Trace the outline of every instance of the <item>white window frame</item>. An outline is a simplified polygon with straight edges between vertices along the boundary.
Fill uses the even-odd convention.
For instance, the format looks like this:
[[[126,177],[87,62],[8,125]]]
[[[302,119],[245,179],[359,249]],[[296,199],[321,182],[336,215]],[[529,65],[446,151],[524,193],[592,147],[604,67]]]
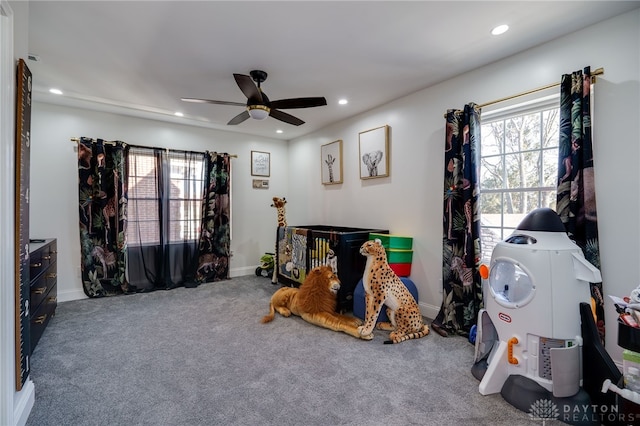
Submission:
[[[545,111],[560,107],[560,98],[557,88],[552,91],[548,90],[529,95],[527,97],[493,106],[483,108],[481,115],[481,125],[484,126],[490,123],[524,115]],[[527,186],[519,188],[506,188],[484,189],[482,180],[480,180],[480,206],[482,253],[482,262],[489,262],[495,243],[508,237],[516,227],[518,223],[505,223],[505,205],[502,203],[499,225],[494,224],[488,225],[482,218],[482,194],[500,194],[503,198],[505,193],[519,193],[531,191],[539,191],[556,192],[556,186],[543,186],[541,181],[538,186]],[[502,161],[511,153],[503,152],[499,154],[495,154],[494,157],[502,157]],[[553,146],[536,148],[542,151],[557,148],[557,144]],[[480,167],[482,167],[483,151],[481,141],[480,154]],[[483,179],[481,171],[478,178]],[[557,175],[557,162],[555,175]]]

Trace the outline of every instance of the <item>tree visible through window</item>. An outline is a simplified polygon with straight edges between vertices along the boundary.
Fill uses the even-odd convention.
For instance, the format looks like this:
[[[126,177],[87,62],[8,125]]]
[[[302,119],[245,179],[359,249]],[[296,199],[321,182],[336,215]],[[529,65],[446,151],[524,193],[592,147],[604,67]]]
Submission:
[[[541,207],[548,207],[555,210],[558,161],[559,111],[557,97],[551,102],[547,101],[534,107],[529,106],[524,113],[521,109],[515,108],[509,113],[483,115],[483,122],[481,130],[480,198],[483,262],[489,262],[495,244],[509,236],[521,221],[531,210]]]

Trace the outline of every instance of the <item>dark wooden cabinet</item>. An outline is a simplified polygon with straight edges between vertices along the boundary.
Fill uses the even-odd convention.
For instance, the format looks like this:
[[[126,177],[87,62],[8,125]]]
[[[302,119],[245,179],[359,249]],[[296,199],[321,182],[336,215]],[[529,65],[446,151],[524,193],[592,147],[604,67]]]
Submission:
[[[29,300],[30,324],[30,345],[32,353],[48,323],[55,313],[57,302],[57,239],[47,239],[42,242],[30,243],[29,263],[30,267],[30,296]]]

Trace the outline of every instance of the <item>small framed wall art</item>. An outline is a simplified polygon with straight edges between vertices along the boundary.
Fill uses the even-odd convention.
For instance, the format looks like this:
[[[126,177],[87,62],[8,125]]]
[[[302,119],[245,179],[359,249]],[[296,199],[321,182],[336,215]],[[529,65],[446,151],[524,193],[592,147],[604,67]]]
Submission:
[[[257,176],[270,177],[270,153],[266,152],[256,151],[251,151],[251,176]]]
[[[385,125],[380,127],[364,131],[359,133],[359,149],[360,179],[369,179],[389,176],[389,145],[388,140],[389,130],[389,126]]]
[[[328,185],[333,184],[338,184],[343,182],[342,147],[342,140],[338,140],[333,142],[328,143],[321,146],[321,176],[322,184]]]

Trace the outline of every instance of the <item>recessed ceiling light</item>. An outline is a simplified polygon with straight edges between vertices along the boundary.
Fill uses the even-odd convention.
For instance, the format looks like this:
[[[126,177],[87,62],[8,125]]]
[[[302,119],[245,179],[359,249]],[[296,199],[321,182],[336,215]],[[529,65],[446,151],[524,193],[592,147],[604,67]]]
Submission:
[[[494,35],[500,35],[504,33],[509,30],[509,26],[505,24],[503,24],[497,26],[491,30],[491,34]]]
[[[181,112],[175,112],[174,115],[179,117],[183,117],[185,115]]]
[[[52,88],[49,91],[50,93],[58,95],[62,95],[63,93],[60,89]]]
[[[346,99],[341,99],[337,102],[341,105],[346,105],[348,102],[348,100]]]
[[[279,129],[275,131],[277,132],[276,133],[280,134],[283,133],[283,130]]]

